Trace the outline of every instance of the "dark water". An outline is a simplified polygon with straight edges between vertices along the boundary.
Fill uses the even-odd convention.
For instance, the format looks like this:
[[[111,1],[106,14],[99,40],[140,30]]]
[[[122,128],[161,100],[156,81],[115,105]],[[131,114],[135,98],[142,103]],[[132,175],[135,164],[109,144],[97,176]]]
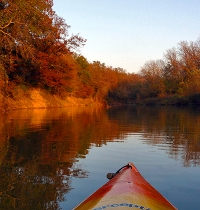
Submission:
[[[179,209],[200,209],[200,109],[192,107],[143,107],[130,106],[126,107],[117,107],[106,109],[90,107],[58,109],[46,109],[20,110],[1,115],[0,120],[0,210],[16,209],[21,210],[46,210],[71,209],[79,203],[107,181],[106,176],[107,172],[114,172],[130,161],[134,163],[144,177],[174,205]]]

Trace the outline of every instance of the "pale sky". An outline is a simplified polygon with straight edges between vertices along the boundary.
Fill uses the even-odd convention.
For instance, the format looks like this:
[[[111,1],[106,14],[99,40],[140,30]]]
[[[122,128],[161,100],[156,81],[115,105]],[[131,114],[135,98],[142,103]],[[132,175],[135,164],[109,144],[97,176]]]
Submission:
[[[163,55],[167,50],[178,46],[179,41],[196,41],[200,36],[200,0],[53,0],[55,4],[53,8],[57,15],[65,19],[66,23],[71,26],[68,34],[78,34],[87,40],[86,44],[81,50],[81,54],[90,62],[99,61],[109,66],[122,68],[131,73],[133,72],[137,73],[140,69],[147,61],[152,60],[163,59]]]

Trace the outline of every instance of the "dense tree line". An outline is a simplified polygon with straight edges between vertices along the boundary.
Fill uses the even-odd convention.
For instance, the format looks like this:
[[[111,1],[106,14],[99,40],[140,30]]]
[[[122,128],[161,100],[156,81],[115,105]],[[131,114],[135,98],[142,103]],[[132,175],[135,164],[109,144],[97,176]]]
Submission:
[[[55,13],[52,8],[53,4],[53,0],[22,0],[18,1],[12,0],[0,0],[0,90],[2,95],[14,98],[19,89],[27,90],[32,87],[41,88],[51,92],[53,94],[58,94],[62,96],[70,96],[86,98],[90,97],[100,100],[106,100],[110,103],[125,103],[140,102],[145,99],[154,98],[163,98],[171,96],[180,96],[198,94],[200,91],[200,40],[193,42],[180,42],[177,48],[172,48],[165,53],[163,60],[149,61],[142,67],[140,72],[136,74],[127,73],[123,68],[114,68],[98,61],[90,62],[82,55],[77,53],[81,47],[85,44],[86,40],[78,35],[69,36],[69,30],[70,26],[66,24],[64,20]]]
[[[151,92],[154,96],[165,95],[169,95],[173,94],[184,95],[192,94],[200,92],[200,39],[195,42],[191,42],[189,43],[185,41],[180,42],[177,47],[169,50],[164,54],[164,59],[159,61],[151,61],[145,64],[141,71],[141,72],[144,77],[146,81],[146,86]]]
[[[115,89],[111,91],[110,95],[114,98],[119,99],[125,102],[131,101],[132,102],[136,102],[147,101],[147,99],[152,102],[154,101],[151,99],[160,99],[161,103],[165,102],[165,103],[190,103],[190,99],[193,99],[192,103],[196,103],[200,104],[200,38],[196,42],[189,42],[183,41],[179,43],[177,47],[167,50],[165,54],[163,59],[157,60],[152,60],[145,63],[138,74],[127,74],[125,81],[121,81]],[[168,102],[164,99],[170,100]]]
[[[0,77],[1,83],[0,83],[6,94],[11,94],[16,85],[32,86],[44,88],[55,93],[66,90],[68,91],[72,91],[74,87],[74,80],[76,76],[76,63],[73,58],[73,51],[84,45],[86,40],[76,34],[69,37],[68,32],[69,27],[62,18],[58,17],[52,9],[53,4],[53,0],[23,0],[19,1],[9,0],[4,0],[0,2],[0,69],[1,73]]]

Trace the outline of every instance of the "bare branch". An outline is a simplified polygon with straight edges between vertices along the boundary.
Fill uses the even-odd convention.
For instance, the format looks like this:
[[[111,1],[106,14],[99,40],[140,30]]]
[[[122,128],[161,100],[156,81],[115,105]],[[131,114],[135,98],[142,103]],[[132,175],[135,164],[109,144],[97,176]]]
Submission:
[[[0,26],[1,29],[5,29],[7,27],[12,24],[14,24],[14,23],[11,19],[10,22],[4,26],[2,27]]]

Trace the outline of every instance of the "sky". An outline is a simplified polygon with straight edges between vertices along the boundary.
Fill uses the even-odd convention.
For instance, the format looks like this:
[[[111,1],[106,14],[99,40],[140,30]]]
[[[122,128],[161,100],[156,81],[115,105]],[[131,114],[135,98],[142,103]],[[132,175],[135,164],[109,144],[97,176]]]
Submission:
[[[57,15],[63,18],[67,24],[71,26],[69,30],[69,35],[78,34],[87,40],[86,45],[79,51],[89,62],[98,61],[114,68],[122,68],[129,73],[138,73],[143,65],[150,60],[164,59],[164,55],[166,51],[174,47],[178,47],[178,43],[182,41],[194,42],[200,38],[200,0],[53,0],[54,4],[53,9]]]

